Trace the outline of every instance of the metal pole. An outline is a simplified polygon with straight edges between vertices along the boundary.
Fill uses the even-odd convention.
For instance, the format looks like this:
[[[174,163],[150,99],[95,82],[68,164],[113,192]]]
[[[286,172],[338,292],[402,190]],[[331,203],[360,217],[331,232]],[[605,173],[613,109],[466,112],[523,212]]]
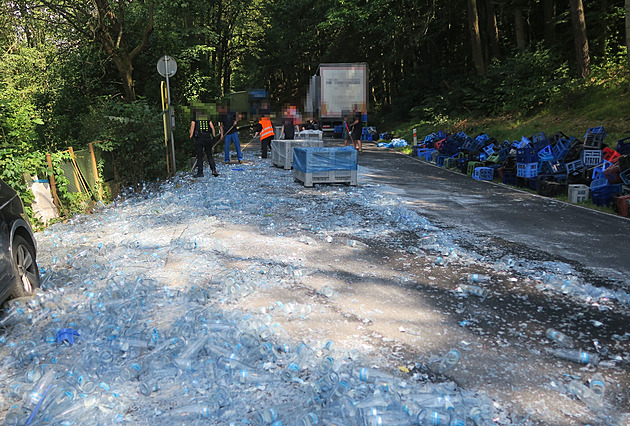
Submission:
[[[165,94],[166,89],[164,81],[162,81],[160,87],[161,98],[162,104],[163,117],[164,137],[166,153],[167,176],[171,176],[170,167],[169,151],[168,140],[169,139],[168,134],[167,120],[166,115],[167,111],[166,108],[167,108],[166,104],[167,102]]]
[[[90,153],[93,171],[95,178],[95,184],[97,188],[97,192],[98,194],[99,200],[103,201],[103,193],[100,181],[97,164],[95,156],[94,146],[94,142],[90,142],[88,145]]]
[[[171,117],[171,125],[170,129],[171,143],[172,154],[173,168],[173,173],[177,172],[176,171],[176,165],[174,143],[174,137],[173,133],[174,121],[174,115],[170,114],[171,102],[170,90],[169,77],[170,72],[169,69],[169,63],[168,58],[165,58],[165,70],[167,90],[167,100],[169,113],[169,117]]]

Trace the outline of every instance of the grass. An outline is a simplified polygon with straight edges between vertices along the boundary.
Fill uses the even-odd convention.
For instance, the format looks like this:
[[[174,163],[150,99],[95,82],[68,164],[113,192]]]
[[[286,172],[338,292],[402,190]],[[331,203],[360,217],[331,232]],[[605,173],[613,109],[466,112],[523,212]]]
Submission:
[[[475,136],[484,133],[500,141],[507,140],[511,141],[520,140],[523,136],[528,137],[543,131],[547,136],[560,132],[581,140],[589,128],[603,126],[607,134],[605,143],[614,150],[618,141],[630,136],[630,80],[627,74],[619,75],[610,74],[592,78],[589,82],[573,87],[558,95],[545,106],[527,114],[516,113],[490,117],[467,115],[442,116],[434,119],[413,119],[402,122],[385,122],[378,127],[378,132],[391,132],[394,137],[404,139],[413,146],[413,134],[415,128],[418,142],[424,140],[425,136],[438,131],[450,133],[464,132],[470,136]],[[616,215],[612,207],[598,206],[590,201],[577,204],[583,207]],[[554,197],[559,200],[568,202],[568,195]],[[412,149],[408,146],[403,152],[410,154]]]
[[[491,117],[483,117],[468,115],[456,115],[431,119],[413,119],[403,122],[384,122],[379,128],[379,132],[389,131],[396,137],[402,138],[413,145],[413,128],[417,130],[417,140],[423,140],[426,135],[442,130],[451,133],[462,131],[473,137],[483,132],[499,140],[520,140],[523,136],[530,137],[535,133],[544,132],[548,137],[558,132],[581,139],[589,128],[603,126],[607,133],[606,144],[612,148],[616,147],[617,141],[630,136],[630,93],[630,83],[626,75],[615,79],[601,79],[572,89],[552,100],[544,107],[527,114],[514,113]]]

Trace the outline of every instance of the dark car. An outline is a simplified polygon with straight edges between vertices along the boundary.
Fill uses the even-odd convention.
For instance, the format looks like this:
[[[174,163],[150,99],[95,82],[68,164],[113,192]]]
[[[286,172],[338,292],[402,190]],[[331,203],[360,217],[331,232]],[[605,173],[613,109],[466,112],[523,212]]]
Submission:
[[[40,284],[39,270],[36,261],[36,252],[37,246],[29,220],[25,212],[22,202],[16,191],[0,179],[0,304],[12,297],[16,298],[31,295]]]

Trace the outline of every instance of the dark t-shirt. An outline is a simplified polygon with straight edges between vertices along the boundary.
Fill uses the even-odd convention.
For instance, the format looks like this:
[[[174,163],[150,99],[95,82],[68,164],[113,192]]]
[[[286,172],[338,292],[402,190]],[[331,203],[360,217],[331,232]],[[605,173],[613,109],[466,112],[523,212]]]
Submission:
[[[354,125],[354,127],[352,131],[353,139],[357,139],[361,136],[362,132],[362,121],[361,112],[357,112],[354,117],[354,118],[353,122],[358,120],[358,123]]]
[[[237,126],[232,127],[236,118],[236,113],[234,112],[228,112],[222,116],[221,115],[220,120],[223,125],[223,131],[224,131],[226,135],[233,134],[237,132]],[[232,130],[229,129],[232,128]]]
[[[295,134],[294,133],[294,122],[292,118],[283,118],[284,134],[285,139],[294,139]]]

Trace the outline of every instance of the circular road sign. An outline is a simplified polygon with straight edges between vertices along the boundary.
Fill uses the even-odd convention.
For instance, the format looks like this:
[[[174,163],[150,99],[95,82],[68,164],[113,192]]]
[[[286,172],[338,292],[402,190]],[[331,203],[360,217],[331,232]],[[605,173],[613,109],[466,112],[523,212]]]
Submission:
[[[177,68],[177,64],[175,60],[169,56],[164,56],[159,59],[157,65],[157,69],[159,73],[162,77],[171,77],[176,74]]]

